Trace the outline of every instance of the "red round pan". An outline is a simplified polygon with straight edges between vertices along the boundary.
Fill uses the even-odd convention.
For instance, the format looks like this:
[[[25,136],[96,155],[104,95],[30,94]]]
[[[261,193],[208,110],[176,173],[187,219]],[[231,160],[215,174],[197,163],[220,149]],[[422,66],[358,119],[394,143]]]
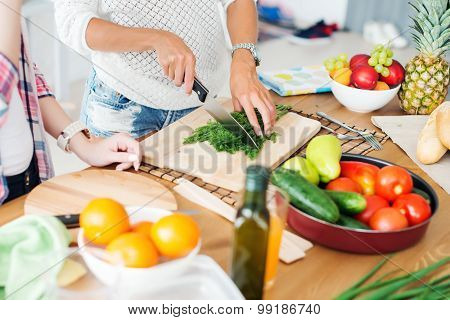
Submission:
[[[430,203],[433,215],[427,220],[420,224],[404,229],[396,231],[386,232],[371,230],[358,230],[333,224],[320,220],[305,213],[290,205],[288,215],[288,223],[290,227],[300,235],[314,242],[330,248],[349,252],[365,254],[372,254],[387,253],[401,250],[410,247],[419,241],[424,235],[432,218],[438,207],[438,198],[433,188],[420,177],[409,171],[413,179],[414,187],[418,188],[426,192],[430,197]],[[343,154],[341,160],[346,161],[359,161],[369,163],[381,167],[394,164],[383,160],[361,155]]]

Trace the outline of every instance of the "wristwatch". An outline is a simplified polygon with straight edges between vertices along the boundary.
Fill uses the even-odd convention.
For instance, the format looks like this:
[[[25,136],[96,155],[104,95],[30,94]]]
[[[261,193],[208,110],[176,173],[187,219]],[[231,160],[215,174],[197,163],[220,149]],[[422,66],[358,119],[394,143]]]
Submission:
[[[240,43],[233,45],[232,50],[232,56],[236,50],[241,49],[246,49],[250,51],[255,61],[256,66],[259,66],[261,61],[258,50],[257,49],[255,44],[251,43]]]
[[[70,139],[78,133],[81,132],[89,139],[90,137],[90,133],[88,129],[79,121],[75,121],[66,127],[61,133],[58,137],[57,142],[58,147],[60,148],[64,151],[68,153],[72,152],[71,151],[69,146],[70,140]]]

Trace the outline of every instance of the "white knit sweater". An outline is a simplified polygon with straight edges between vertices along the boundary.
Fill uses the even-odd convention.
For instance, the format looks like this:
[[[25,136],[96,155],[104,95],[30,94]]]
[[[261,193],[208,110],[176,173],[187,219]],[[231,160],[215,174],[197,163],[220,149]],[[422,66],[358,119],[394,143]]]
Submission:
[[[200,105],[197,95],[193,93],[190,97],[186,95],[183,88],[177,88],[164,74],[154,51],[117,53],[93,51],[87,45],[85,37],[86,28],[91,18],[98,17],[128,27],[141,27],[165,30],[176,34],[183,39],[196,56],[196,70],[197,76],[209,89],[212,94],[217,93],[227,80],[226,75],[230,64],[229,39],[225,21],[225,9],[235,0],[55,0],[56,21],[59,35],[62,41],[83,55],[90,55],[99,79],[107,85],[131,100],[150,107],[168,110],[178,110]]]

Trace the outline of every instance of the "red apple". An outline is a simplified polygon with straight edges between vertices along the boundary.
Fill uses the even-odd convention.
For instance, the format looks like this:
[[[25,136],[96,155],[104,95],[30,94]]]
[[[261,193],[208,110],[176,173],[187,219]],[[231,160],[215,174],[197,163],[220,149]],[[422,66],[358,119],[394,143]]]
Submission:
[[[391,66],[387,67],[388,68],[390,73],[388,77],[381,77],[381,79],[380,80],[384,82],[390,86],[390,87],[394,87],[402,83],[405,77],[405,69],[398,61],[394,60]]]
[[[368,61],[370,58],[370,56],[366,54],[357,54],[352,57],[349,63],[350,69],[352,70],[358,66],[361,65],[369,66]]]
[[[373,67],[369,66],[360,65],[355,68],[352,72],[351,78],[351,82],[355,87],[360,89],[371,90],[375,88],[377,84],[378,78],[379,80],[379,75]]]

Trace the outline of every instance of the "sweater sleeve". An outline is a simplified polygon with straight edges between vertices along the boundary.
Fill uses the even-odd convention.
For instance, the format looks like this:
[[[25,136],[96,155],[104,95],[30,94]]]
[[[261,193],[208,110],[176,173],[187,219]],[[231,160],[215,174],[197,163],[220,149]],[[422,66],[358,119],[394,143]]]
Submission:
[[[13,63],[4,55],[0,51],[0,127],[6,119],[7,115],[8,108],[13,90],[17,85],[19,77],[18,71]]]
[[[81,54],[86,55],[90,54],[92,51],[88,46],[86,40],[86,29],[91,19],[99,17],[98,10],[99,0],[55,0],[55,18],[58,34],[62,42]]]
[[[236,1],[237,0],[219,0],[221,1],[223,6],[226,11],[228,7],[228,6],[232,4],[232,3]],[[254,0],[256,4],[256,2],[259,0]]]

